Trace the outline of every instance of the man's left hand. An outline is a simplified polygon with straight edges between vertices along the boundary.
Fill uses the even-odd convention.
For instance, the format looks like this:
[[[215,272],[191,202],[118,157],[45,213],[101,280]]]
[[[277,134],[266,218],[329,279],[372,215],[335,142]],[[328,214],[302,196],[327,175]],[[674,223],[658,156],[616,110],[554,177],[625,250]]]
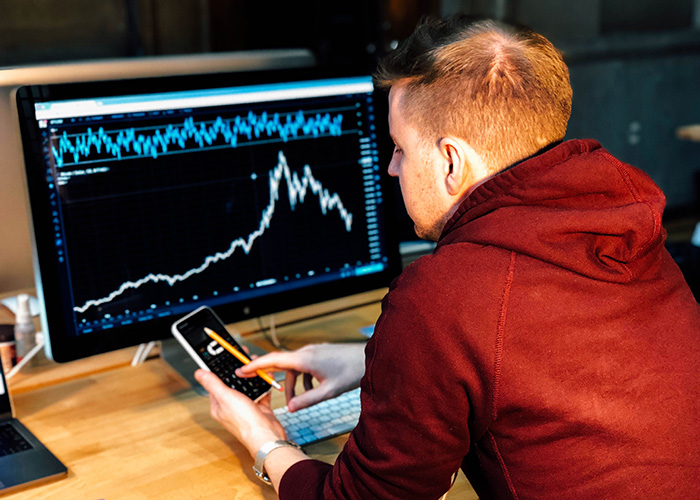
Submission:
[[[210,393],[210,408],[212,417],[224,427],[246,447],[253,457],[264,443],[280,439],[286,439],[285,431],[274,415],[270,407],[270,393],[256,403],[242,393],[228,387],[213,373],[200,369],[195,372],[195,379]]]

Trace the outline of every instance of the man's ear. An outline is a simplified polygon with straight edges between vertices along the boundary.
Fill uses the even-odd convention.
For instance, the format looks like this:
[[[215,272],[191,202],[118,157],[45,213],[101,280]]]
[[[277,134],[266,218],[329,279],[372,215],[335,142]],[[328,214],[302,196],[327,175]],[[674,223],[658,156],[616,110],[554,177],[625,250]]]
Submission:
[[[463,188],[469,177],[470,173],[465,151],[460,141],[454,139],[450,137],[445,137],[439,140],[439,147],[444,163],[443,173],[445,181],[445,185],[448,193],[453,196],[457,196],[461,195]]]
[[[451,196],[462,196],[468,189],[488,176],[486,168],[481,158],[470,145],[460,139],[452,137],[442,137],[439,142],[439,146],[445,165],[443,172],[447,191]]]

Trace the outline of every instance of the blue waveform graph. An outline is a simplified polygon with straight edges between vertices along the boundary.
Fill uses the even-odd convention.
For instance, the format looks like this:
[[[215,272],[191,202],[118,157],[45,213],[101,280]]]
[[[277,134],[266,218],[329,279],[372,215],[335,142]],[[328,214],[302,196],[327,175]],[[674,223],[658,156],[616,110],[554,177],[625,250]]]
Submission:
[[[237,148],[241,137],[251,142],[273,138],[286,142],[291,139],[306,138],[318,138],[324,136],[341,136],[343,114],[331,115],[329,113],[307,116],[301,111],[284,115],[277,113],[269,114],[265,111],[258,115],[250,111],[246,116],[237,116],[232,119],[225,119],[219,116],[212,121],[195,122],[193,117],[188,117],[180,124],[170,124],[159,127],[131,128],[119,130],[106,130],[101,126],[94,132],[90,126],[84,133],[69,134],[65,131],[52,139],[58,143],[51,146],[51,152],[57,168],[78,164],[95,159],[103,160],[105,156],[118,160],[129,158],[156,158],[160,155],[173,151],[202,150],[222,146]]]
[[[278,164],[269,173],[269,203],[262,212],[257,228],[248,235],[234,239],[226,250],[206,256],[201,264],[180,274],[151,273],[137,280],[124,282],[116,289],[102,298],[87,301],[81,306],[74,306],[74,312],[83,313],[89,309],[112,301],[129,290],[136,289],[149,283],[166,282],[170,287],[191,277],[202,273],[218,262],[228,259],[236,253],[239,249],[246,254],[250,253],[255,243],[271,226],[280,196],[280,188],[285,182],[291,211],[294,211],[298,204],[304,203],[309,193],[317,197],[321,213],[325,216],[331,211],[336,210],[347,232],[352,231],[353,215],[344,206],[342,201],[337,193],[332,193],[327,189],[315,178],[309,165],[305,165],[301,175],[291,170],[283,151],[278,151]]]

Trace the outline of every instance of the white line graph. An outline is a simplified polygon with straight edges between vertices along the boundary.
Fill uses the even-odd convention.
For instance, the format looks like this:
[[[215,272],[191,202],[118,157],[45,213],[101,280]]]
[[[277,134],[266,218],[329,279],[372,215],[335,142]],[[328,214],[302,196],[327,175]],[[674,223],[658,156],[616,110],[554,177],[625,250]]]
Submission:
[[[286,181],[290,206],[293,211],[298,203],[303,204],[310,188],[312,194],[318,196],[321,211],[324,216],[331,210],[337,210],[345,226],[346,231],[351,232],[353,216],[344,206],[338,194],[329,192],[313,175],[309,164],[305,165],[301,178],[296,172],[292,172],[282,151],[278,152],[278,164],[269,172],[269,184],[270,200],[267,206],[263,211],[259,223],[258,228],[247,236],[234,239],[227,250],[207,256],[200,265],[181,274],[170,275],[161,273],[151,273],[135,281],[127,281],[121,284],[118,288],[102,298],[87,301],[81,306],[74,306],[74,312],[83,313],[90,308],[110,302],[130,289],[136,289],[148,283],[155,283],[164,282],[172,286],[204,271],[217,262],[228,259],[240,248],[245,254],[249,254],[256,240],[261,237],[270,226],[274,215],[282,181]]]

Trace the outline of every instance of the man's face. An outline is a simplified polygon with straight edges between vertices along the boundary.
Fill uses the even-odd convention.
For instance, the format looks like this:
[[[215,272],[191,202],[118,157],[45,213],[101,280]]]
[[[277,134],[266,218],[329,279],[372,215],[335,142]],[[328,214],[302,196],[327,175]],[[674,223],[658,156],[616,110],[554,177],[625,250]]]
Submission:
[[[394,152],[388,170],[389,175],[399,178],[402,195],[408,214],[414,223],[416,234],[422,238],[435,241],[439,238],[446,219],[446,211],[441,208],[439,193],[440,179],[434,156],[438,150],[422,138],[418,130],[407,121],[400,104],[406,87],[399,85],[391,88],[389,95],[389,121],[390,133],[395,145]]]

